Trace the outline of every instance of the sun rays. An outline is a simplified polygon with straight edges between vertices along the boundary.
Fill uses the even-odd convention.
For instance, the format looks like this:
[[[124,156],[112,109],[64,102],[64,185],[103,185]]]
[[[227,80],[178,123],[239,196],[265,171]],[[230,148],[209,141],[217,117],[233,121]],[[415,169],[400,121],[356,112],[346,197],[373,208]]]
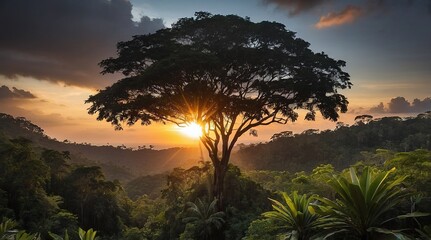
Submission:
[[[202,136],[202,127],[198,124],[196,122],[193,122],[186,124],[183,126],[178,127],[178,131],[187,136],[191,138],[198,139]]]

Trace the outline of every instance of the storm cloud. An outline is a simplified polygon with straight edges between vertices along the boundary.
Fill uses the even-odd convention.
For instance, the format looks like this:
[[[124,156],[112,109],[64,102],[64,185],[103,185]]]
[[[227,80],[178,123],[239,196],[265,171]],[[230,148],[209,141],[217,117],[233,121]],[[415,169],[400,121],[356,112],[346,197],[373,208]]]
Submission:
[[[20,0],[0,1],[0,74],[12,79],[18,76],[27,76],[55,82],[62,82],[66,84],[99,88],[111,84],[107,79],[99,74],[101,70],[98,65],[100,61],[115,54],[116,42],[128,40],[134,35],[151,33],[164,27],[162,19],[151,19],[145,16],[138,22],[132,21],[132,6],[130,2],[125,0],[41,0],[35,1]]]
[[[14,87],[12,87],[12,89],[4,85],[0,87],[0,100],[3,99],[15,99],[13,98],[27,99],[36,98],[36,96],[31,93],[31,92],[20,89],[18,89]]]
[[[431,98],[429,97],[425,98],[422,100],[418,99],[414,99],[412,103],[411,103],[403,97],[395,97],[397,98],[392,98],[385,108],[383,103],[371,108],[370,111],[372,113],[419,113],[429,111],[431,110]]]

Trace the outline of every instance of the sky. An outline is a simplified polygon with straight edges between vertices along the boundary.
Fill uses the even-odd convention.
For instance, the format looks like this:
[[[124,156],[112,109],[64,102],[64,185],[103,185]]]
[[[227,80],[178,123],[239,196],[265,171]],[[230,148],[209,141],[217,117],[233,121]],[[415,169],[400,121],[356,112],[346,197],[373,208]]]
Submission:
[[[175,23],[179,18],[193,16],[196,11],[205,11],[215,14],[233,14],[250,18],[253,22],[274,21],[282,23],[299,37],[309,42],[313,51],[324,52],[334,59],[341,59],[347,62],[345,70],[351,75],[352,89],[341,91],[349,100],[349,111],[341,116],[340,121],[352,124],[355,115],[370,114],[376,117],[395,115],[400,116],[414,115],[431,109],[431,0],[213,0],[67,0],[0,0],[0,108],[0,112],[24,117],[43,128],[46,134],[61,141],[83,142],[99,145],[109,144],[136,147],[140,145],[153,145],[157,148],[180,146],[195,146],[198,141],[184,135],[175,126],[158,124],[127,127],[122,131],[116,131],[109,123],[96,121],[96,117],[87,113],[88,104],[83,103],[91,95],[120,79],[121,75],[101,75],[98,63],[102,60],[116,55],[116,42],[129,40],[134,35],[151,33]],[[289,130],[299,133],[310,128],[323,130],[335,128],[335,123],[318,118],[313,122],[299,120],[285,125],[271,125],[258,129],[258,137],[244,136],[239,141],[244,143],[268,141],[274,133]]]

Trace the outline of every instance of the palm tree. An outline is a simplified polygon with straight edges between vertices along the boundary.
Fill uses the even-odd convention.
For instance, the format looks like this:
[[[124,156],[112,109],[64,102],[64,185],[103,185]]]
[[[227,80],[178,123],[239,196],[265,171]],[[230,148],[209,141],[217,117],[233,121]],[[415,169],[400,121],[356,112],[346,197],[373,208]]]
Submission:
[[[199,199],[197,199],[196,203],[190,202],[187,203],[188,208],[186,212],[188,216],[182,220],[185,222],[193,224],[195,231],[195,235],[200,239],[212,239],[214,234],[217,230],[221,229],[225,221],[223,218],[225,213],[216,210],[217,199],[215,199],[209,204]]]
[[[31,234],[27,233],[24,231],[20,231],[18,232],[14,235],[12,239],[15,240],[40,240],[41,238],[40,239],[40,234]]]
[[[14,228],[18,225],[15,221],[5,218],[4,217],[2,221],[0,224],[0,240],[9,240],[13,239],[14,240],[40,240],[40,234],[29,234],[22,230],[20,231],[19,231]]]
[[[337,195],[335,201],[324,198],[317,198],[325,205],[319,205],[320,213],[329,217],[322,220],[324,228],[330,232],[327,236],[344,232],[349,234],[349,239],[373,239],[373,233],[390,234],[402,238],[402,234],[398,231],[390,230],[382,228],[384,224],[396,218],[390,217],[388,213],[396,207],[405,197],[409,195],[405,190],[399,187],[406,177],[401,177],[391,180],[387,177],[396,170],[394,168],[386,172],[373,172],[371,168],[366,167],[359,178],[354,168],[350,168],[350,177],[345,177],[341,176],[330,180],[329,184],[335,191]],[[403,218],[416,215],[414,214],[399,216]]]
[[[283,198],[283,203],[273,199],[270,199],[272,203],[273,211],[266,212],[261,215],[267,218],[272,219],[282,224],[282,228],[284,228],[288,231],[287,234],[287,238],[289,239],[306,240],[311,239],[313,235],[319,227],[319,216],[315,212],[313,207],[309,204],[313,200],[314,196],[309,197],[308,198],[306,194],[302,195],[298,195],[296,191],[294,191],[291,199],[287,193],[283,192],[281,193]]]
[[[86,231],[80,228],[79,227],[78,232],[80,240],[97,240],[98,238],[97,236],[96,238],[97,231],[95,231],[91,228]]]
[[[78,232],[79,238],[81,240],[96,240],[100,238],[96,237],[97,231],[94,231],[92,228],[86,231],[80,228],[78,228]],[[70,238],[66,229],[64,237],[62,237],[56,234],[49,232],[50,237],[55,240],[69,240]]]
[[[13,229],[17,225],[15,221],[11,220],[12,219],[3,218],[2,222],[0,224],[0,236],[4,236],[2,235],[5,234],[9,231]]]

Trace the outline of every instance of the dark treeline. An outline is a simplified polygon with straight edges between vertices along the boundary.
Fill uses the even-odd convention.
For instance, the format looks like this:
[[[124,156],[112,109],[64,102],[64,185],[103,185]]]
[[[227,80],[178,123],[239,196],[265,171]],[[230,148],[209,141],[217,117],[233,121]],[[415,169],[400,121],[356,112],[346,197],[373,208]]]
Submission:
[[[298,171],[311,171],[316,165],[330,163],[338,169],[344,169],[362,158],[362,152],[373,151],[380,148],[395,151],[411,151],[418,148],[431,149],[431,115],[428,111],[413,118],[387,117],[375,119],[367,115],[358,116],[355,124],[351,126],[341,123],[337,123],[337,129],[332,131],[326,130],[320,132],[316,129],[309,129],[300,134],[294,134],[288,130],[274,135],[270,142],[250,145],[240,145],[232,156],[234,164],[248,170],[258,169]],[[188,168],[196,164],[201,157],[198,149],[175,148],[163,150],[144,149],[134,150],[122,147],[104,146],[96,146],[66,142],[60,142],[45,135],[43,129],[20,117],[15,118],[6,114],[0,114],[0,131],[10,138],[24,137],[43,147],[60,151],[70,151],[71,162],[87,165],[97,165],[101,167],[107,179],[112,180],[117,179],[125,183],[139,176],[152,174],[165,173],[176,167]]]
[[[300,134],[294,134],[288,131],[275,134],[270,142],[265,143],[242,146],[238,152],[233,156],[235,164],[245,169],[287,170],[291,172],[304,171],[311,171],[316,165],[330,163],[337,169],[343,169],[355,163],[362,158],[362,152],[367,151],[373,151],[380,148],[395,151],[411,151],[419,148],[426,149],[431,149],[431,112],[427,112],[412,118],[388,117],[373,120],[371,115],[362,115],[355,118],[356,122],[353,126],[348,126],[342,123],[337,123],[337,129],[333,130],[327,130],[320,132],[316,129],[309,129]]]
[[[198,148],[174,148],[159,150],[154,150],[152,145],[145,147],[142,146],[137,149],[126,148],[124,145],[115,147],[110,145],[96,146],[86,143],[77,143],[66,140],[62,141],[47,136],[42,128],[34,124],[22,117],[14,117],[0,112],[0,132],[11,138],[17,138],[22,137],[30,140],[39,146],[60,151],[66,151],[70,152],[71,161],[80,164],[101,166],[107,178],[111,180],[116,179],[126,182],[138,176],[152,174],[163,173],[171,170],[176,167],[190,167],[196,164],[200,159],[200,153]]]

